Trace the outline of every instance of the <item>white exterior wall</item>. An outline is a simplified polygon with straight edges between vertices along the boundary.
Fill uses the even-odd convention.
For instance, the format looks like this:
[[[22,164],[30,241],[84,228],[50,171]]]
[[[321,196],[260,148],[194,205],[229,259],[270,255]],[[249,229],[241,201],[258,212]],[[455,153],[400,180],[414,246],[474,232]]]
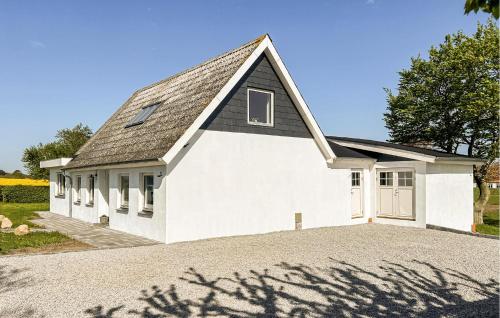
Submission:
[[[371,212],[374,218],[374,222],[385,224],[404,226],[409,226],[425,228],[426,226],[426,163],[419,161],[395,161],[393,162],[377,162],[373,167],[371,171],[371,182],[372,186],[371,191]],[[377,197],[377,169],[384,169],[387,168],[412,168],[415,172],[414,199],[414,212],[415,220],[409,220],[381,217],[377,217],[378,204]]]
[[[72,217],[86,222],[93,223],[99,223],[98,214],[98,208],[97,191],[99,187],[99,183],[100,179],[96,178],[94,182],[94,204],[90,206],[87,205],[88,201],[89,193],[87,188],[88,182],[88,178],[91,174],[95,175],[97,171],[93,170],[91,171],[73,171],[69,173],[72,179],[72,213],[71,211]],[[77,176],[81,176],[82,180],[81,187],[81,201],[78,205],[76,202],[77,198],[76,188]]]
[[[471,231],[471,227],[473,223],[473,169],[472,165],[460,165],[438,164],[427,163],[427,168],[426,186],[427,208],[427,222],[428,224],[466,231]]]
[[[159,241],[165,242],[166,219],[165,214],[166,209],[165,202],[166,192],[165,177],[166,171],[165,166],[154,166],[150,167],[114,169],[109,170],[109,225],[111,229],[122,231]],[[154,198],[153,213],[151,217],[138,215],[142,211],[143,203],[143,197],[141,187],[141,179],[143,173],[152,173],[154,176]],[[129,174],[129,203],[128,212],[119,212],[120,205],[119,182],[119,176],[122,174]]]
[[[198,140],[186,147],[174,164],[168,167],[167,186],[167,221],[166,242],[186,241],[214,237],[262,233],[294,229],[295,225],[294,213],[301,212],[303,228],[308,228],[350,224],[350,169],[328,169],[325,159],[319,150],[313,139],[200,130],[197,135]]]
[[[69,216],[69,181],[70,180],[66,179],[66,188],[64,197],[56,197],[57,181],[57,173],[62,171],[58,168],[50,168],[49,172],[50,204],[50,212],[66,216]]]

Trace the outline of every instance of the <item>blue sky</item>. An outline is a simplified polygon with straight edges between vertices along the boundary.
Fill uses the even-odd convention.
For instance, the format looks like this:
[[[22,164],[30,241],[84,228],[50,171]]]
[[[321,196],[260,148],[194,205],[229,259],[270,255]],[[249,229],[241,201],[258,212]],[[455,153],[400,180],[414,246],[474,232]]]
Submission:
[[[52,140],[58,129],[75,126],[80,121],[95,130],[137,89],[240,45],[264,33],[269,34],[322,129],[327,134],[386,140],[387,134],[382,117],[387,105],[383,88],[397,88],[398,70],[408,67],[410,58],[419,54],[425,55],[430,46],[439,44],[446,34],[462,30],[469,34],[473,32],[478,21],[486,22],[486,14],[463,16],[463,0],[437,1],[358,0],[346,1],[189,1],[15,1],[1,0],[0,5],[0,169],[8,171],[22,168],[21,155],[27,146]]]

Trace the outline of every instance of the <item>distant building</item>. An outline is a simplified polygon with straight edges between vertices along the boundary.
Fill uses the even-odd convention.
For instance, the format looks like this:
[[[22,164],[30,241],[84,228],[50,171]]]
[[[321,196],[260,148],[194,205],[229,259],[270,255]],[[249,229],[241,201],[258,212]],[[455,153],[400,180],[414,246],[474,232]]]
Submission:
[[[500,162],[498,158],[491,166],[488,171],[486,179],[489,188],[495,189],[500,187],[500,183],[499,168]]]

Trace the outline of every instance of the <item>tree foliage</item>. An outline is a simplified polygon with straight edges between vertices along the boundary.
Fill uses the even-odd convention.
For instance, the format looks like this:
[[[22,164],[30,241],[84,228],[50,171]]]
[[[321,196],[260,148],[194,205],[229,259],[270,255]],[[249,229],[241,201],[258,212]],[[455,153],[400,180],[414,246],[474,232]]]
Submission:
[[[484,12],[492,14],[497,20],[499,17],[499,0],[466,0],[464,8],[465,14],[469,14],[472,10],[476,13],[480,10]]]
[[[387,89],[388,110],[384,117],[392,141],[402,143],[424,143],[449,153],[456,153],[465,148],[467,156],[485,159],[487,164],[475,168],[474,177],[479,186],[483,183],[488,167],[498,155],[499,131],[499,64],[499,30],[491,18],[486,25],[478,24],[477,31],[470,37],[461,32],[446,36],[444,43],[430,49],[428,60],[421,57],[412,58],[410,68],[399,72],[400,77],[397,95]]]
[[[54,159],[62,157],[73,157],[78,150],[92,135],[92,130],[87,126],[81,123],[70,129],[63,129],[58,131],[55,137],[55,141],[45,144],[41,143],[37,145],[28,147],[24,151],[22,159],[24,166],[27,170],[29,175],[33,178],[40,179],[48,179],[49,175],[47,169],[40,168],[40,161]]]

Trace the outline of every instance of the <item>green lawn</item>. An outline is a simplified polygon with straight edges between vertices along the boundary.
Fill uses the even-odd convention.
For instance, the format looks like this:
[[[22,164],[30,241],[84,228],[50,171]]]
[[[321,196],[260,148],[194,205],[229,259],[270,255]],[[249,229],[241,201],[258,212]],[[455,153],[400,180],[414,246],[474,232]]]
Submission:
[[[12,233],[0,233],[0,254],[7,254],[17,249],[28,248],[39,248],[46,247],[50,245],[54,245],[64,243],[72,240],[68,237],[58,232],[35,232],[22,236],[17,236]]]
[[[73,250],[87,248],[86,244],[78,242],[58,232],[33,232],[23,236],[17,236],[12,233],[4,233],[0,232],[0,255],[4,254],[24,252],[39,252],[63,250]],[[0,202],[0,213],[10,219],[13,223],[13,229],[21,224],[26,224],[30,227],[38,227],[28,220],[39,218],[39,215],[33,211],[45,211],[49,209],[49,203],[4,203]]]
[[[9,218],[13,223],[13,227],[17,227],[18,225],[25,224],[31,227],[38,227],[28,220],[39,218],[38,214],[33,211],[45,211],[49,210],[49,203],[6,203],[0,202],[0,214],[5,216]]]
[[[495,205],[499,205],[499,190],[498,188],[496,189],[490,189],[490,197],[488,201],[488,204]],[[474,188],[474,201],[478,201],[477,200],[479,197],[479,192],[478,188]]]
[[[483,220],[484,224],[478,225],[477,224],[476,229],[479,233],[500,236],[499,224],[500,214],[499,207],[500,209],[499,198],[499,189],[490,189],[490,197],[483,216]],[[475,202],[479,196],[479,192],[476,187],[474,190],[474,196]]]

